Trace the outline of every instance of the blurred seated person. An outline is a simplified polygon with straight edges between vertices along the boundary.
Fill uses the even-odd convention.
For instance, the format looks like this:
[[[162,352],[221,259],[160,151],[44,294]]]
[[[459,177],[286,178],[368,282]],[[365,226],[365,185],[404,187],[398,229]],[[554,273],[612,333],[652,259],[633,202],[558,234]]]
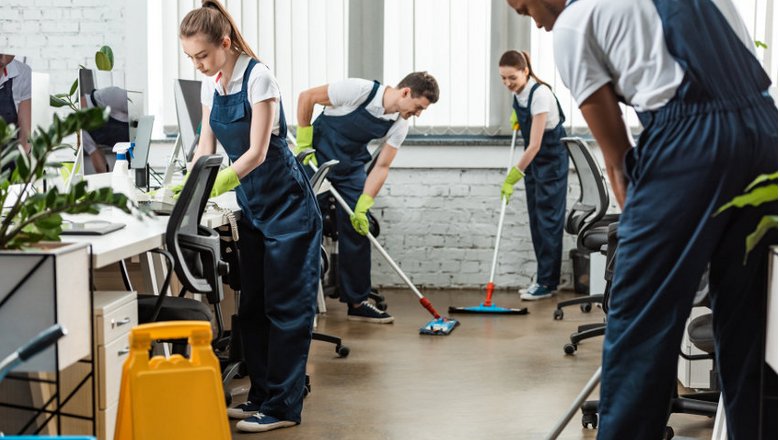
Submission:
[[[5,54],[0,54],[0,116],[6,123],[15,125],[19,128],[18,139],[25,150],[29,153],[29,145],[27,141],[31,128],[31,95],[32,75],[31,68],[25,64],[15,59],[15,55]],[[13,162],[7,168],[12,169]]]
[[[109,119],[103,126],[98,129],[83,133],[82,140],[85,154],[89,155],[94,172],[98,173],[110,171],[115,159],[112,147],[118,142],[129,142],[128,105],[127,91],[119,87],[111,86],[106,88],[95,89],[81,97],[82,108],[110,108]]]

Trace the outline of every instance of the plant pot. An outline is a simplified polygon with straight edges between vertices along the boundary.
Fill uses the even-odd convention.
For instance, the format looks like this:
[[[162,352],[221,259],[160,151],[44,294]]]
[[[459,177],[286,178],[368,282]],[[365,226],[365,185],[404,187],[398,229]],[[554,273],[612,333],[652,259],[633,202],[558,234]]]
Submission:
[[[56,344],[18,367],[16,371],[53,371],[60,370],[90,355],[91,327],[90,257],[88,244],[82,243],[47,242],[37,244],[33,250],[0,250],[0,330],[0,359],[10,354],[26,342],[48,327],[56,323],[63,324],[68,334]]]

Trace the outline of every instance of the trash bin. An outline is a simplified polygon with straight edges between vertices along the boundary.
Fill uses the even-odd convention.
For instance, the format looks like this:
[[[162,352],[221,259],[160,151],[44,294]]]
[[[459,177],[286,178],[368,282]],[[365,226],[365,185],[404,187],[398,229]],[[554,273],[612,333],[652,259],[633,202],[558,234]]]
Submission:
[[[569,255],[573,265],[574,283],[574,289],[577,294],[589,294],[590,254],[575,248],[570,250]]]

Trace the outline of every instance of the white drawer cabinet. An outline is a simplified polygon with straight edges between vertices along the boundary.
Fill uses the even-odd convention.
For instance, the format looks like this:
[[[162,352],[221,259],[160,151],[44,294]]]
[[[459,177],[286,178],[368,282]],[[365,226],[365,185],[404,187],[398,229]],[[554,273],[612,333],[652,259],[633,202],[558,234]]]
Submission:
[[[129,330],[138,324],[137,304],[136,293],[127,291],[105,292],[98,291],[94,293],[95,345],[95,353],[97,361],[96,370],[98,381],[96,389],[97,433],[99,440],[112,440],[117,412],[123,364],[129,353]]]

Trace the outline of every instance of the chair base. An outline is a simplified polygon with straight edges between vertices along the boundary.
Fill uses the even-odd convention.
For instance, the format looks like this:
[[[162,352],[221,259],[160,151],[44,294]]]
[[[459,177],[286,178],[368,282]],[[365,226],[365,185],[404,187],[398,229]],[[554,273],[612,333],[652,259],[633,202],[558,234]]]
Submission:
[[[342,344],[342,338],[317,332],[312,333],[312,339],[315,340],[331,343],[335,345],[335,350],[340,358],[344,358],[348,356],[350,352],[350,348]]]
[[[559,302],[557,304],[553,314],[554,320],[562,320],[564,315],[563,307],[571,306],[579,304],[582,312],[589,313],[592,309],[592,304],[601,304],[604,299],[604,295],[600,294],[595,295],[590,295],[572,299]]]

